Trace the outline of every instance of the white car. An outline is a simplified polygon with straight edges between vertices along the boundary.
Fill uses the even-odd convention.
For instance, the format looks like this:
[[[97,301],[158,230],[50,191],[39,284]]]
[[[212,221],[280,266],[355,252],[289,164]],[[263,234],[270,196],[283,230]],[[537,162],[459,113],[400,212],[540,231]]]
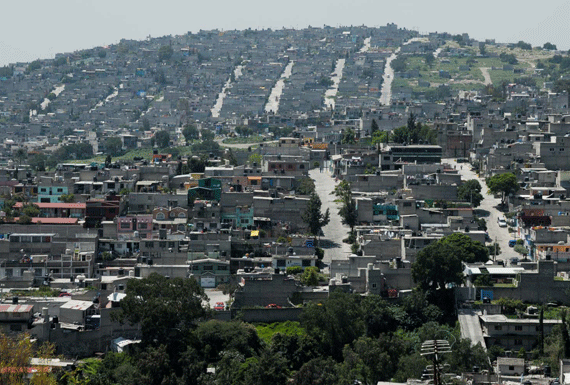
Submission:
[[[507,227],[507,223],[505,219],[503,218],[498,218],[498,223],[499,227]]]

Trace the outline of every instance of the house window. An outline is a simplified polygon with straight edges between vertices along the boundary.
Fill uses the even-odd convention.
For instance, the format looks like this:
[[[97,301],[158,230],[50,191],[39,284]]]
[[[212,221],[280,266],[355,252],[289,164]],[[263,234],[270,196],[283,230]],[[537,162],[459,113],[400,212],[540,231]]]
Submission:
[[[164,220],[165,218],[165,217],[164,213],[159,213],[156,215],[156,219],[159,220]]]
[[[514,366],[509,366],[509,371],[514,371]]]
[[[276,265],[279,267],[285,267],[286,265],[286,261],[284,259],[280,259],[276,261]]]
[[[131,223],[129,222],[123,222],[122,224],[121,222],[120,228],[123,229],[130,229],[131,227]]]
[[[376,283],[372,283],[372,287],[374,290],[377,286],[377,284]]]
[[[178,215],[179,218],[185,218],[186,216],[187,215],[183,212],[180,212]]]
[[[154,242],[145,242],[145,247],[148,248],[154,248]]]
[[[148,228],[148,224],[146,223],[138,223],[138,228],[142,230],[146,230]]]
[[[223,271],[227,270],[227,266],[223,265],[219,265],[218,267],[217,265],[217,270]]]
[[[300,164],[299,167],[300,169],[304,169],[306,167],[302,164]]]
[[[494,328],[496,330],[502,330],[502,326],[500,325],[495,325]]]
[[[311,260],[307,259],[303,259],[305,260],[302,260],[302,266],[305,267],[311,266]]]
[[[515,327],[515,331],[522,331],[523,329],[521,325],[516,325]]]
[[[165,241],[161,241],[160,243],[159,241],[159,248],[166,248],[166,243]]]
[[[213,266],[211,265],[204,265],[203,268],[204,271],[209,271],[213,270]]]
[[[515,339],[514,342],[515,345],[522,345],[522,340],[520,339]]]

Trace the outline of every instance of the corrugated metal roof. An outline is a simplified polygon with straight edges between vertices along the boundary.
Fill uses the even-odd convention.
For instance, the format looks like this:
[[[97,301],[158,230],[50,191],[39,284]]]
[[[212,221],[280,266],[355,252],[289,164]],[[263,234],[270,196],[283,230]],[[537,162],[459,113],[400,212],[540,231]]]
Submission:
[[[24,313],[29,312],[33,310],[33,305],[27,305],[7,304],[2,304],[4,305],[0,305],[0,313]]]
[[[93,306],[93,303],[89,301],[73,300],[69,300],[59,308],[65,309],[82,310],[86,310],[92,306]]]

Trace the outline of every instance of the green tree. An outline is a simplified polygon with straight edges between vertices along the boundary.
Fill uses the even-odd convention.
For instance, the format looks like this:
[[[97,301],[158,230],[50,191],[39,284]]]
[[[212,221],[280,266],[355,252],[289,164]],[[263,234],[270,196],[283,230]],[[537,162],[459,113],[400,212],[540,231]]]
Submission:
[[[313,266],[310,266],[305,268],[300,278],[302,283],[307,286],[317,286],[319,281],[318,277],[318,273],[319,269],[318,268]]]
[[[344,180],[337,185],[332,193],[337,197],[337,200],[342,204],[339,210],[339,214],[341,217],[342,223],[348,225],[351,229],[351,233],[355,232],[353,231],[357,223],[357,214],[356,204],[352,198],[352,194],[351,187],[350,183]]]
[[[160,130],[162,131],[158,131],[155,135],[155,141],[156,145],[160,148],[168,148],[170,145],[170,136],[168,132],[164,130]]]
[[[557,46],[549,42],[548,42],[543,45],[543,49],[548,50],[557,50]]]
[[[349,128],[347,128],[343,130],[341,142],[343,144],[355,144],[356,142],[356,135],[353,129]]]
[[[28,204],[30,205],[25,205],[22,210],[22,213],[27,216],[30,217],[39,217],[40,213],[40,210],[38,206],[33,204]]]
[[[300,195],[310,195],[314,193],[315,191],[315,185],[314,180],[308,177],[303,177],[295,180],[299,183],[296,189],[296,193]]]
[[[183,128],[182,132],[187,144],[192,141],[195,140],[199,139],[199,130],[193,125],[187,125]]]
[[[432,67],[433,63],[435,62],[435,58],[433,54],[431,53],[427,53],[429,54],[424,55],[424,60],[426,64],[430,67]]]
[[[502,204],[506,203],[505,202],[505,197],[518,191],[519,185],[516,177],[514,173],[505,173],[499,174],[486,178],[486,183],[488,187],[490,192],[494,194],[498,193],[502,193]]]
[[[342,350],[345,345],[351,343],[364,333],[364,324],[358,295],[343,293],[339,291],[335,291],[330,294],[329,298],[320,303],[312,302],[305,306],[301,315],[301,324],[307,330],[307,335],[315,340],[324,354],[338,360],[342,360]]]
[[[467,235],[459,233],[455,233],[440,239],[437,243],[449,245],[454,251],[453,253],[460,261],[468,263],[474,263],[479,262],[484,263],[488,261],[488,250],[482,242],[474,241]]]
[[[294,385],[332,385],[336,384],[338,379],[337,364],[332,358],[318,357],[306,362],[294,376],[292,383]]]
[[[476,278],[474,282],[474,286],[479,287],[488,287],[493,285],[490,274],[488,272],[484,272]]]
[[[375,132],[379,131],[379,127],[378,124],[375,119],[372,119],[371,125],[370,134],[372,137],[374,136]]]
[[[286,268],[286,271],[287,275],[295,275],[300,274],[303,272],[303,268],[300,266],[290,266]]]
[[[458,198],[472,202],[473,207],[478,207],[483,199],[481,192],[482,188],[478,180],[474,179],[465,182],[460,185],[458,189]]]
[[[257,153],[253,153],[249,156],[248,161],[252,166],[254,162],[257,166],[258,167],[260,167],[263,159],[263,157],[261,154]]]
[[[312,193],[311,195],[305,211],[303,212],[301,216],[303,220],[308,226],[309,233],[316,236],[319,236],[322,228],[328,224],[330,220],[330,213],[328,209],[326,210],[324,214],[321,211],[322,203],[319,197],[316,193]]]
[[[167,278],[156,273],[152,273],[149,277],[138,280],[134,279],[129,280],[126,290],[126,296],[121,302],[121,310],[113,316],[118,320],[140,325],[144,345],[174,344],[190,331],[196,327],[196,322],[203,318],[209,313],[202,303],[208,299],[203,290],[194,278]]]
[[[68,203],[73,203],[75,197],[73,193],[68,193],[70,194],[64,194],[60,195],[59,199],[61,202]]]
[[[17,160],[18,160],[18,164],[21,164],[23,160],[27,158],[27,152],[24,147],[23,149],[21,147],[17,149],[14,155]]]
[[[35,154],[30,157],[28,162],[31,167],[36,171],[45,171],[47,157],[45,154],[39,153],[40,154]]]
[[[159,48],[158,53],[158,59],[161,61],[168,61],[172,56],[174,52],[171,46],[169,45],[164,45]]]
[[[123,146],[122,141],[120,137],[109,137],[107,138],[106,138],[104,143],[105,149],[105,154],[107,154],[111,156],[118,156],[122,155],[122,148]]]
[[[412,265],[412,277],[415,283],[424,291],[433,293],[437,290],[445,290],[449,284],[460,285],[463,281],[463,269],[461,260],[455,255],[455,251],[450,243],[443,243],[438,241],[431,244],[421,250],[417,255],[416,260]]]

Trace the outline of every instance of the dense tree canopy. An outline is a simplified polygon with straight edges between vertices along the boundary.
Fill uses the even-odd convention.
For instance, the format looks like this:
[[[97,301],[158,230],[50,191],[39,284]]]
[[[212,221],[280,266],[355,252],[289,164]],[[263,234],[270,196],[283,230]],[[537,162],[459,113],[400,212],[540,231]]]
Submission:
[[[162,131],[158,131],[155,135],[155,141],[156,145],[160,148],[165,148],[169,147],[170,143],[170,136],[168,132],[164,130],[160,130]]]
[[[310,198],[305,211],[302,214],[302,218],[304,222],[308,225],[309,233],[316,236],[320,235],[321,229],[329,223],[330,219],[330,213],[328,209],[326,210],[324,214],[321,212],[321,208],[322,204],[320,199],[318,195],[313,192],[310,196]]]
[[[443,243],[438,241],[431,244],[421,250],[417,255],[416,260],[412,266],[412,277],[418,286],[427,291],[443,290],[447,288],[449,284],[460,285],[463,281],[463,270],[461,260],[456,256],[452,245]]]
[[[468,201],[472,203],[473,207],[478,207],[483,200],[483,196],[481,193],[482,188],[478,180],[473,179],[465,182],[458,187],[457,194],[460,199]]]
[[[204,318],[207,314],[207,310],[201,303],[207,298],[203,290],[194,278],[185,279],[181,278],[175,278],[169,279],[161,275],[154,273],[146,278],[139,280],[130,280],[126,290],[126,296],[121,302],[121,310],[116,317],[120,320],[134,324],[140,324],[143,342],[154,345],[170,341],[174,338],[178,338],[194,328],[197,320]]]
[[[518,191],[519,187],[515,174],[511,173],[504,173],[495,175],[486,179],[486,183],[491,193],[495,194],[500,192],[502,195],[502,201],[504,204],[505,197],[509,195]]]

